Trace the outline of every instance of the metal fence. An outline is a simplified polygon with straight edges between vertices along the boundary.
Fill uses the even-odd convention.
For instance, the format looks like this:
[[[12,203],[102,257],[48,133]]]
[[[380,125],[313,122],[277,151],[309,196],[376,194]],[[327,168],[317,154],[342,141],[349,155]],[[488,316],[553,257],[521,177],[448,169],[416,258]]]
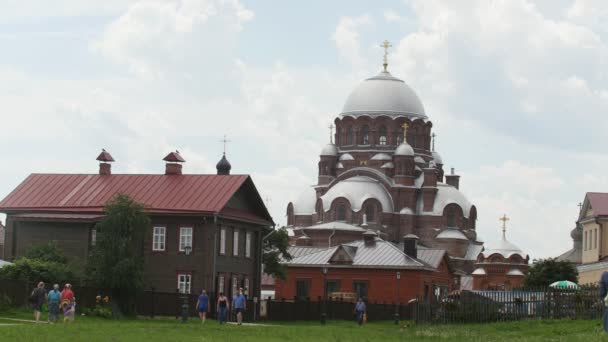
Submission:
[[[190,317],[198,315],[196,304],[198,298],[198,294],[187,294],[185,299],[182,293],[174,292],[157,292],[150,289],[139,294],[136,298],[136,310],[138,315],[151,317],[162,316],[168,316],[181,317],[182,307],[184,303],[184,299],[188,300],[188,313]],[[8,297],[14,307],[24,307],[28,305],[31,291],[33,290],[37,283],[30,282],[19,280],[1,280],[0,281],[0,296],[4,296]],[[94,308],[96,304],[96,297],[99,295],[103,297],[107,295],[112,300],[111,290],[90,287],[78,286],[73,286],[73,291],[75,295],[77,303],[77,310],[81,312],[85,310]],[[258,303],[256,303],[252,300],[248,300],[246,304],[246,309],[243,317],[245,321],[251,321],[259,319]],[[208,293],[209,297],[210,311],[207,316],[212,319],[217,318],[216,307],[216,298],[214,293]],[[228,319],[232,321],[236,321],[236,315],[232,307],[228,314]],[[46,284],[46,290],[50,290],[49,284]]]
[[[476,323],[506,321],[538,319],[597,319],[602,316],[604,309],[604,301],[599,295],[598,286],[586,286],[559,289],[553,288],[537,288],[519,289],[508,291],[455,291],[448,294],[427,299],[418,298],[412,302],[412,318],[418,323]]]

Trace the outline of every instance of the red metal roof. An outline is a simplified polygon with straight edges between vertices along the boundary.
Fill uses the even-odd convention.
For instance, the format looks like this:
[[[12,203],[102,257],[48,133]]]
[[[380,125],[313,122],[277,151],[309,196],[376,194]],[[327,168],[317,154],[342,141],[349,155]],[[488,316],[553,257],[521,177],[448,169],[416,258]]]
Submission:
[[[47,213],[25,213],[23,214],[16,214],[11,216],[14,220],[15,218],[20,219],[45,220],[58,221],[96,221],[100,220],[106,216],[102,214],[81,214]]]
[[[608,215],[608,193],[604,193],[588,192],[587,197],[590,203],[593,210],[593,214],[596,216]]]
[[[104,176],[96,174],[31,174],[14,190],[0,202],[0,211],[11,212],[29,210],[38,210],[70,212],[102,212],[105,203],[118,193],[126,194],[136,201],[145,205],[148,212],[157,213],[219,213],[230,199],[249,177],[245,175],[139,175],[117,174]]]

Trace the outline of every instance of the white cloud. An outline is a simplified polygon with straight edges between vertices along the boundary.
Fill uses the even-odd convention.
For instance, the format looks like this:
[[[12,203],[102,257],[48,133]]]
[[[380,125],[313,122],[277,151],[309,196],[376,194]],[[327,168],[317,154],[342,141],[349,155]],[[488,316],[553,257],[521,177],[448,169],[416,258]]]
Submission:
[[[402,17],[395,11],[391,9],[388,9],[384,11],[383,14],[384,19],[388,22],[397,22],[402,20]]]
[[[359,39],[359,30],[360,30],[372,24],[372,20],[370,15],[363,15],[356,17],[342,17],[337,25],[332,38],[334,41],[341,57],[350,62],[353,67],[358,68],[364,64],[364,58],[362,55]]]

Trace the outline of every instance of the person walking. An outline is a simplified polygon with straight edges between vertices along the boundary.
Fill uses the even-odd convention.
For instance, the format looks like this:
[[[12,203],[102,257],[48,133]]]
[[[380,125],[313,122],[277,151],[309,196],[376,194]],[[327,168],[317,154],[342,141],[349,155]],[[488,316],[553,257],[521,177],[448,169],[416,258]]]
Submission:
[[[66,283],[62,292],[61,293],[61,302],[60,307],[62,308],[64,315],[64,322],[73,322],[75,314],[75,307],[76,303],[74,293],[73,293],[71,284]]]
[[[361,297],[360,296],[355,306],[355,310],[358,322],[358,325],[361,326],[363,322],[365,313],[366,311],[366,306]]]
[[[227,298],[228,297],[224,296],[223,292],[220,292],[218,297],[217,304],[217,309],[219,321],[220,325],[226,323],[227,316],[227,312],[229,307],[229,303]]]
[[[206,313],[208,312],[209,304],[209,298],[206,293],[207,292],[203,289],[202,289],[197,301],[196,307],[197,307],[201,321],[204,324],[206,320]]]
[[[601,276],[599,284],[600,296],[604,303],[603,324],[604,330],[607,334],[608,332],[608,272],[604,272]]]
[[[243,314],[246,308],[246,299],[243,293],[243,288],[240,288],[237,295],[234,297],[233,301],[233,305],[236,312],[237,323],[238,325],[242,325],[243,318]]]
[[[57,321],[59,316],[59,307],[61,298],[61,294],[59,290],[59,284],[53,284],[53,290],[49,291],[48,296],[48,301],[49,313],[48,322],[53,323]]]
[[[46,300],[46,292],[44,288],[44,282],[40,281],[35,289],[34,288],[30,295],[30,300],[32,307],[34,311],[34,315],[36,323],[40,321],[42,306]]]

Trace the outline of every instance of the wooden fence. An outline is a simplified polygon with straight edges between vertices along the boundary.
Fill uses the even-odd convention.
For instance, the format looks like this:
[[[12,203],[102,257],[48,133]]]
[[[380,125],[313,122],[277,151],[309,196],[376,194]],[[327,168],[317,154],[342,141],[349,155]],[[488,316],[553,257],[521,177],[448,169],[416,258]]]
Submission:
[[[417,299],[412,302],[412,318],[418,323],[474,323],[538,319],[596,319],[601,318],[604,310],[604,301],[599,295],[599,290],[595,285],[578,288],[567,288],[561,289],[547,288],[518,289],[510,291],[456,291],[441,297],[435,297],[428,300]]]
[[[160,316],[181,317],[182,307],[184,300],[184,295],[177,292],[170,293],[148,290],[142,292],[136,299],[136,309],[138,315],[151,317]],[[0,297],[5,296],[9,298],[13,306],[20,307],[24,307],[29,305],[28,300],[31,292],[36,285],[36,283],[18,280],[0,280]],[[95,308],[97,296],[110,296],[111,301],[111,291],[92,287],[73,286],[73,291],[75,295],[77,303],[77,311],[82,312],[87,309]],[[258,309],[258,304],[248,299],[243,318],[247,321],[252,321],[259,318]],[[189,308],[188,312],[191,317],[198,316],[196,305],[198,294],[188,294],[186,299],[188,303]],[[210,312],[208,317],[213,318],[217,318],[216,307],[216,298],[214,293],[209,293],[210,303]],[[236,320],[234,310],[230,310],[228,317],[232,321]],[[46,284],[46,291],[50,290],[52,285]]]

